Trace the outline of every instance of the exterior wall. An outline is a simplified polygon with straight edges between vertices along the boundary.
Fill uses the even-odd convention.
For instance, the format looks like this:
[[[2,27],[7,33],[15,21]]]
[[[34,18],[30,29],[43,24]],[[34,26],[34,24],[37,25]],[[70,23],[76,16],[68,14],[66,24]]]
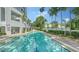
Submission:
[[[19,27],[20,29],[20,33],[22,33],[24,28],[28,28],[29,27],[28,24],[24,23],[23,23],[21,18],[18,19],[21,21],[16,21],[11,19],[11,15],[12,17],[11,13],[12,11],[16,13],[17,14],[22,15],[22,12],[19,11],[15,8],[9,8],[11,7],[7,8],[9,7],[5,8],[5,21],[2,22],[1,19],[1,7],[0,10],[0,26],[5,26],[5,31],[7,35],[10,35],[11,33],[11,28],[14,27]]]
[[[15,7],[18,11],[25,14],[25,8],[23,7]]]
[[[0,9],[0,23],[1,21],[1,7]]]
[[[0,26],[5,26],[6,25],[5,21],[1,21],[1,7],[0,10]]]
[[[11,33],[11,8],[5,8],[5,19],[6,25],[5,26],[6,30],[5,30],[7,35],[10,35]]]

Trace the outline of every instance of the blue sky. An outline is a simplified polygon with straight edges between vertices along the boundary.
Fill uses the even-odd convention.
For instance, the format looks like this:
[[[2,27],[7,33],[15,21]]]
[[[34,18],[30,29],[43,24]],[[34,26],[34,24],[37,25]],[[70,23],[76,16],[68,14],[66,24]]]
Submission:
[[[39,10],[41,8],[39,7],[27,7],[27,16],[32,22],[36,20],[36,17],[40,16],[40,14],[41,14]],[[45,8],[45,10],[42,14],[47,20],[49,23],[55,20],[55,17],[53,15],[53,19],[49,16],[48,11],[49,8]],[[69,20],[69,11],[67,10],[63,12],[63,19],[65,20]],[[56,19],[57,18],[56,22],[57,21],[60,23],[61,22],[60,11],[57,15]],[[72,16],[73,18],[73,15]]]

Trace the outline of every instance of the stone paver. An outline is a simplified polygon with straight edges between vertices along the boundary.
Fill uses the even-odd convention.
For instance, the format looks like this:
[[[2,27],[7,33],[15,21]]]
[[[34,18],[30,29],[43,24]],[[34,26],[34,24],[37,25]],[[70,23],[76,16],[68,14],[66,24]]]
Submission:
[[[52,36],[52,40],[53,39],[60,42],[61,43],[69,47],[73,50],[77,52],[79,52],[79,44],[69,39],[70,40],[63,38],[65,39],[61,38],[63,37],[55,36],[56,35]]]

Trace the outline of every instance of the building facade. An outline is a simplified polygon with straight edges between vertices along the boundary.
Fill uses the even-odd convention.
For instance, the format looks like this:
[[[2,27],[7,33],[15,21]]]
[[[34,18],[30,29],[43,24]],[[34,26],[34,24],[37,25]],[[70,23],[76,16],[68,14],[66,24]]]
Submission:
[[[24,14],[25,14],[25,8],[23,7],[4,7],[6,8],[2,7],[0,9],[0,32],[5,32],[7,35],[12,34],[22,33],[26,32],[29,27],[30,29],[30,26],[25,22],[23,20],[21,16]]]

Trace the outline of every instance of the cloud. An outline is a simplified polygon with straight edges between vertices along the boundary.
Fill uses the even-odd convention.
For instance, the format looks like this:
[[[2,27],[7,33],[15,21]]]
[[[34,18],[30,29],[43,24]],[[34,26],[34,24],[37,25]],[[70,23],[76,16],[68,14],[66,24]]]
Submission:
[[[43,13],[39,12],[39,14],[35,17],[42,16],[46,16],[47,15],[47,11],[41,12]]]
[[[65,18],[65,20],[67,23],[70,19],[69,18]]]
[[[47,15],[47,11],[46,11],[42,13],[43,16]]]

